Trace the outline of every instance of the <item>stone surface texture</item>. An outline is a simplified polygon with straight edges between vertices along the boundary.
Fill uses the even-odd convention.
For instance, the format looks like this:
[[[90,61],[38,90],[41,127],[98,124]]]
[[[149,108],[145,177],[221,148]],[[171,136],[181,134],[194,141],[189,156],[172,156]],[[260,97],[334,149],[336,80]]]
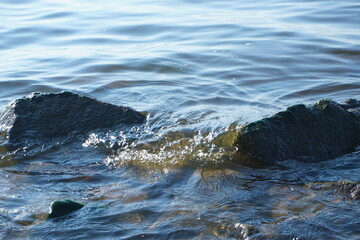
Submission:
[[[270,117],[241,126],[236,143],[238,150],[239,158],[248,161],[259,161],[266,164],[272,164],[277,161],[288,159],[295,159],[307,162],[315,162],[331,158],[346,153],[353,151],[360,143],[360,101],[353,99],[348,100],[346,103],[342,104],[326,99],[324,99],[311,106],[306,106],[302,104],[292,106]]]
[[[93,98],[69,92],[62,92],[60,93],[34,93],[26,97],[18,99],[8,106],[0,116],[0,130],[6,133],[9,143],[17,143],[27,139],[42,139],[46,138],[66,136],[71,133],[78,134],[85,133],[91,130],[105,128],[109,128],[119,124],[140,124],[145,121],[146,116],[128,107],[117,106],[99,101]]]

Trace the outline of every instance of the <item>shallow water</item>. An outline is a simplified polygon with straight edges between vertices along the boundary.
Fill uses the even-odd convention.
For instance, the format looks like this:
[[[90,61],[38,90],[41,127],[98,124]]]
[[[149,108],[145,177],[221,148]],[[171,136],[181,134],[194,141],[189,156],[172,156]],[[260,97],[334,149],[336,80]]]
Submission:
[[[340,102],[350,98],[360,98],[360,13],[360,3],[356,1],[214,1],[122,1],[108,0],[98,3],[80,0],[72,1],[3,0],[0,4],[1,12],[0,35],[0,111],[13,100],[35,91],[50,92],[69,90],[95,97],[103,101],[130,106],[149,115],[146,125],[123,133],[119,130],[91,133],[81,141],[70,144],[52,143],[14,158],[0,148],[0,238],[11,239],[242,239],[254,239],[360,239],[360,203],[331,189],[311,187],[315,183],[324,185],[328,182],[344,180],[360,181],[359,151],[318,164],[305,164],[290,160],[273,167],[259,169],[242,166],[230,162],[234,148],[214,142],[217,136],[230,131],[244,123],[265,117],[296,103],[313,103],[323,98],[331,98]],[[68,198],[85,203],[85,207],[65,218],[48,221],[44,220],[50,202],[60,198]],[[111,149],[115,142],[124,143],[124,148],[119,151]]]

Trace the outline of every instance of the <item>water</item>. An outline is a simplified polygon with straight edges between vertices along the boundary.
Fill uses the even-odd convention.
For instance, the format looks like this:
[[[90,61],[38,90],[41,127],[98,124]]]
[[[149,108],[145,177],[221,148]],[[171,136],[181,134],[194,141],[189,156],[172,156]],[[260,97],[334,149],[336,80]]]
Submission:
[[[12,100],[35,91],[56,92],[65,89],[95,97],[103,101],[130,106],[149,115],[146,125],[128,132],[115,131],[90,133],[83,142],[64,144],[46,151],[36,150],[32,157],[11,158],[2,150],[0,178],[0,238],[5,239],[247,239],[360,239],[359,202],[326,187],[329,182],[344,180],[360,181],[359,151],[318,164],[305,164],[289,160],[271,168],[255,169],[230,162],[233,147],[214,143],[216,137],[245,123],[265,117],[296,103],[312,103],[323,98],[331,98],[339,102],[349,98],[360,98],[360,27],[360,3],[354,0],[340,1],[254,1],[149,1],[145,0],[123,1],[107,0],[100,3],[87,1],[2,0],[0,4],[0,111]],[[69,198],[87,204],[84,208],[63,219],[44,221],[50,202],[60,198]],[[125,149],[117,152],[110,147],[116,142],[126,143]],[[311,187],[314,183],[324,187]]]

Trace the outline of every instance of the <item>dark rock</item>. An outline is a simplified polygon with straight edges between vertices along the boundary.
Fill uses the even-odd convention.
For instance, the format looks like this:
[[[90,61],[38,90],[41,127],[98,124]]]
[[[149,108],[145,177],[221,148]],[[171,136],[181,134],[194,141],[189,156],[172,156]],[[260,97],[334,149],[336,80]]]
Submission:
[[[140,124],[144,122],[146,118],[144,114],[138,112],[128,107],[118,106],[102,102],[92,98],[69,92],[63,92],[59,93],[51,93],[47,94],[41,93],[34,93],[26,97],[17,100],[10,104],[0,116],[0,131],[5,131],[9,143],[13,145],[21,145],[24,140],[35,140],[66,136],[71,133],[78,134],[82,134],[92,130],[104,128],[109,128],[119,124]]]
[[[324,99],[318,102],[314,105],[310,106],[306,106],[301,104],[292,106],[283,111],[264,119],[244,125],[240,129],[236,143],[238,150],[237,158],[246,162],[257,161],[267,164],[271,164],[280,160],[291,159],[295,159],[307,162],[315,162],[331,158],[346,153],[353,151],[360,143],[360,101],[352,99],[343,104],[339,104],[333,101]]]
[[[64,216],[70,213],[78,210],[85,206],[85,205],[75,201],[68,199],[65,199],[61,200],[56,200],[51,203],[50,207],[50,211],[48,216],[49,220],[51,218],[55,218]]]

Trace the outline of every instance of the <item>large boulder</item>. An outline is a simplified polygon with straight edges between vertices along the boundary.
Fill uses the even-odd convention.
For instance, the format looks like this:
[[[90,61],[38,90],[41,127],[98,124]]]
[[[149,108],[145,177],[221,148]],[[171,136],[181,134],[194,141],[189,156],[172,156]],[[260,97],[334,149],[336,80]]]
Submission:
[[[240,129],[236,143],[238,150],[238,159],[248,162],[256,161],[268,164],[272,164],[277,161],[288,159],[295,159],[307,162],[314,162],[323,160],[353,151],[356,147],[360,145],[360,101],[352,99],[348,100],[345,104],[340,104],[330,100],[324,99],[311,106],[306,106],[302,104],[292,106],[283,111],[264,119],[244,125]]]
[[[26,97],[17,100],[10,104],[0,116],[0,131],[5,132],[8,140],[11,145],[20,146],[24,141],[39,140],[45,140],[49,138],[67,136],[70,134],[83,134],[94,129],[109,128],[121,124],[140,124],[145,121],[146,116],[128,107],[117,106],[107,103],[101,102],[96,99],[65,91],[60,93],[34,93]]]

